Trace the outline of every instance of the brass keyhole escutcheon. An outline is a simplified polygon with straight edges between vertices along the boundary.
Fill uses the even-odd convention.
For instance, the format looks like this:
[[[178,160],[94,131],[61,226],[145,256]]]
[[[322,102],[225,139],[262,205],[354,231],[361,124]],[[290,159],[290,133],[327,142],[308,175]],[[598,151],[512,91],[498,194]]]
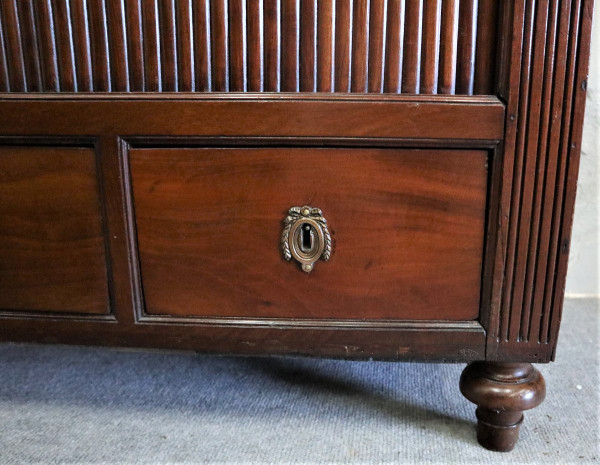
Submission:
[[[331,237],[328,228],[326,219],[324,218],[320,209],[307,206],[290,208],[287,216],[284,221],[284,228],[281,239],[281,245],[283,253],[285,259],[289,261],[293,258],[301,264],[303,271],[309,273],[313,270],[315,262],[320,259],[324,261],[328,261],[331,255]]]

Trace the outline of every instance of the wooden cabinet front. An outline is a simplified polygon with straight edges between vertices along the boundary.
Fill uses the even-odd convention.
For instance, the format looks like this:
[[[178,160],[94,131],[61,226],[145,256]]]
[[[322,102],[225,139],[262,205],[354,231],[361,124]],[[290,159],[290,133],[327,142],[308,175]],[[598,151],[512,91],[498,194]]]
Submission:
[[[0,115],[1,173],[0,222],[5,239],[0,246],[0,338],[5,339],[187,348],[217,352],[342,355],[386,358],[547,361],[554,357],[562,307],[587,79],[592,1],[475,0],[403,1],[159,1],[128,0],[111,2],[3,2],[0,14]],[[288,208],[306,204],[320,208],[331,227],[334,249],[329,262],[317,262],[310,275],[283,259],[278,244]],[[23,181],[17,169],[29,172]]]
[[[479,150],[455,150],[269,147],[265,148],[132,149],[128,152],[145,312],[155,315],[354,319],[475,320],[479,314],[487,188],[488,152]],[[317,261],[313,271],[305,274],[296,261],[284,261],[280,241],[289,207],[306,205],[321,208],[334,242],[330,261]]]

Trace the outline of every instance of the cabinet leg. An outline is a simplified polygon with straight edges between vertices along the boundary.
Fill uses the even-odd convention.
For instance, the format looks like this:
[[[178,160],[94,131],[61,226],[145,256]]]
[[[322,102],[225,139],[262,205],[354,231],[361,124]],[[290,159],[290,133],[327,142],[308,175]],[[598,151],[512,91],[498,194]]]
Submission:
[[[466,398],[477,405],[476,415],[478,420],[477,433],[478,442],[487,449],[495,451],[509,451],[513,449],[518,439],[520,425],[523,420],[523,411],[534,408],[544,400],[545,394],[545,383],[541,373],[529,363],[474,362],[468,365],[463,372],[460,381],[460,390]]]

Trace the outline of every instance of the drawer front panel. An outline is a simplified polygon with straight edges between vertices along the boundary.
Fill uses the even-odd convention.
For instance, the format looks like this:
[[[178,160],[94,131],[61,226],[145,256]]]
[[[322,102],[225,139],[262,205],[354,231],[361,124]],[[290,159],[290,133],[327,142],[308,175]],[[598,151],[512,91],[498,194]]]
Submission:
[[[279,148],[131,149],[129,159],[145,311],[151,315],[288,318],[413,319],[466,320],[477,319],[479,308],[487,184],[487,151],[440,150]],[[279,242],[288,208],[305,204],[323,209],[334,243],[330,262],[318,262],[310,275],[303,272],[297,264],[284,261]]]
[[[90,148],[59,147],[27,147],[8,146],[0,148],[0,312],[27,311],[38,312],[96,314],[108,314],[109,304],[104,239],[94,150]]]

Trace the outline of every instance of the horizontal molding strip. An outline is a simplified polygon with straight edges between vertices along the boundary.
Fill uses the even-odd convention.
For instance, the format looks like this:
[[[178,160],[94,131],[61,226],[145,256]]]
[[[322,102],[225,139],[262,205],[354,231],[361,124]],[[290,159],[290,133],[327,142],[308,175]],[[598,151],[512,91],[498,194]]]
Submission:
[[[140,94],[134,98],[81,95],[71,95],[67,98],[55,98],[45,94],[24,96],[0,94],[0,135],[15,136],[95,136],[99,135],[142,136],[223,136],[310,137],[395,138],[445,140],[474,140],[497,141],[502,139],[504,128],[504,105],[495,97],[466,98],[462,97],[436,96],[410,97],[406,96],[334,98],[330,96],[301,97],[297,94],[283,94],[273,98],[254,96],[236,97],[217,95],[203,97],[191,96],[168,99],[145,98]]]

